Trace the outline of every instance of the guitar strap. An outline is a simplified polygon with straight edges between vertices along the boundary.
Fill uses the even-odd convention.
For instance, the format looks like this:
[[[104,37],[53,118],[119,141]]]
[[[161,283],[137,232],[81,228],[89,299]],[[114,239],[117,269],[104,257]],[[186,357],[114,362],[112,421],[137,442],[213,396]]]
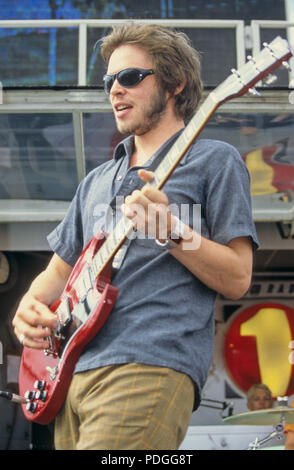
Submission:
[[[112,263],[112,267],[116,272],[120,268],[124,260],[132,240],[136,238],[136,230],[134,229],[132,233],[128,235],[128,236],[123,244],[114,257]],[[154,172],[171,148],[172,146],[183,130],[183,129],[179,130],[174,136],[172,136],[166,146],[159,153],[154,159],[151,164],[148,170]],[[132,190],[138,189],[142,189],[146,182],[140,181],[138,185]]]

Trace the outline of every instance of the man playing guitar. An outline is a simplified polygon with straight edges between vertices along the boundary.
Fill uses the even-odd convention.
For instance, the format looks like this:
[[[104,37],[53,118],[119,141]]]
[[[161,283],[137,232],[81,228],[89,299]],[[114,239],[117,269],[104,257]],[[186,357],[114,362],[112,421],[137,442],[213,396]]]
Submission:
[[[47,349],[50,333],[58,324],[57,315],[48,308],[61,294],[80,254],[91,238],[100,230],[107,233],[118,213],[133,223],[136,236],[129,243],[124,257],[112,273],[112,284],[120,289],[117,300],[104,326],[85,348],[76,365],[66,400],[55,421],[55,449],[177,449],[184,437],[193,411],[199,406],[201,391],[208,375],[213,349],[214,325],[213,305],[217,292],[231,299],[239,299],[249,288],[252,272],[252,255],[257,239],[251,212],[248,172],[237,151],[231,146],[223,142],[201,139],[191,146],[162,189],[152,185],[157,160],[184,130],[199,104],[202,89],[198,54],[184,35],[160,26],[128,22],[116,27],[102,40],[101,53],[107,64],[107,73],[104,78],[105,90],[109,95],[119,132],[130,135],[117,146],[112,160],[96,168],[81,182],[65,218],[49,236],[48,240],[54,254],[47,268],[37,276],[22,299],[13,320],[15,333],[26,348]],[[171,206],[179,208],[179,212],[171,211]],[[196,206],[201,208],[201,212],[193,211]],[[104,214],[98,209],[108,207]]]

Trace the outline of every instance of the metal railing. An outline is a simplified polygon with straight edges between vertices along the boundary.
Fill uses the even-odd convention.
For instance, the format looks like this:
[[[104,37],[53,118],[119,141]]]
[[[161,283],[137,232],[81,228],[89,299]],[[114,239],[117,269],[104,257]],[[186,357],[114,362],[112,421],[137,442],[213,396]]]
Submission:
[[[8,28],[12,29],[25,28],[65,28],[78,27],[78,86],[86,86],[87,68],[87,34],[89,28],[109,28],[116,24],[124,23],[127,20],[109,20],[80,19],[76,20],[0,20],[0,28]],[[141,19],[136,21],[142,23],[163,24],[169,27],[182,29],[189,28],[208,28],[212,29],[219,28],[227,28],[235,30],[236,55],[236,62],[237,68],[241,67],[245,62],[245,43],[244,22],[241,20],[182,20],[158,19],[148,20]]]
[[[290,43],[294,48],[294,21],[270,20],[252,20],[250,26],[245,26],[243,20],[206,20],[195,19],[191,20],[185,19],[142,19],[133,21],[142,23],[163,24],[168,27],[177,28],[183,30],[188,28],[203,29],[233,29],[235,33],[236,64],[239,69],[246,61],[246,47],[248,48],[245,38],[245,34],[251,36],[252,42],[252,54],[256,55],[262,47],[261,40],[261,29],[284,29],[287,37]],[[37,28],[69,28],[74,27],[78,28],[78,77],[77,86],[87,86],[87,52],[88,45],[87,41],[88,29],[91,28],[103,29],[112,27],[114,25],[124,23],[126,19],[118,20],[78,19],[76,20],[0,20],[0,28],[16,29]],[[289,72],[289,86],[294,88],[294,59],[292,59],[291,69]]]

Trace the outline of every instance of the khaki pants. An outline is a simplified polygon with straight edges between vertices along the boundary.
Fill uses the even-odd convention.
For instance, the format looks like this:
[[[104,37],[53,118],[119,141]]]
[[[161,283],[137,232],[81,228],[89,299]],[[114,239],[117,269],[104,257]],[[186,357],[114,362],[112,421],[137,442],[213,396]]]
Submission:
[[[116,366],[109,366],[74,375],[66,401],[55,422],[55,450],[84,450],[88,449],[119,450],[133,449],[144,450],[172,450],[178,448],[185,436],[192,412],[194,397],[194,389],[192,381],[189,377],[172,369],[138,364],[128,364]]]

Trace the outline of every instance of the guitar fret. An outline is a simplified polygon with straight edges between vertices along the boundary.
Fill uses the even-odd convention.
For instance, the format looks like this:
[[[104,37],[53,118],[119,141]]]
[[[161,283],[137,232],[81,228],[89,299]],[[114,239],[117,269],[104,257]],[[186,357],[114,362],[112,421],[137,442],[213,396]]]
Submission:
[[[133,230],[133,226],[131,221],[122,217],[119,221],[111,234],[107,238],[93,259],[92,264],[94,266],[95,272],[93,275],[98,276],[98,275],[109,261],[114,254],[116,253],[128,234]]]
[[[86,280],[84,276],[84,272],[83,274],[82,279],[83,280],[83,284],[85,292],[85,294],[88,290]]]
[[[76,281],[74,286],[75,288],[76,293],[77,291],[78,296],[80,299],[84,297],[86,293],[86,291],[84,283],[84,276],[83,278],[84,273],[83,270],[80,274],[80,275]]]
[[[156,168],[155,174],[158,181],[158,183],[160,183],[162,179],[165,174],[164,164],[163,166],[162,162],[157,169]]]
[[[118,225],[120,225],[120,222],[119,222],[115,228],[115,229],[112,234],[111,243],[110,247],[109,245],[110,250],[109,253],[112,252],[112,251],[116,244],[120,239],[119,232],[120,227]]]
[[[91,266],[87,266],[81,271],[80,275],[75,284],[75,289],[79,296],[79,298],[83,298],[87,293],[93,286],[93,281],[91,276],[92,272]]]
[[[107,257],[106,248],[108,247],[105,245],[106,241],[104,244],[105,246],[100,249],[97,254],[97,261],[96,259],[98,266],[99,266],[103,264]]]
[[[100,265],[98,263],[98,253],[101,251],[99,250],[97,254],[95,256],[92,261],[92,266],[93,266],[95,270],[94,275],[96,278],[96,273],[98,273],[100,268]]]
[[[179,161],[187,150],[187,148],[197,136],[197,130],[201,130],[201,126],[205,124],[203,117],[211,114],[216,106],[214,100],[208,97],[199,109],[195,116],[192,119],[186,127],[184,132],[180,136],[170,150],[158,167],[155,171],[154,181],[156,181],[156,184],[159,188],[164,181],[168,174]]]
[[[92,288],[95,282],[95,274],[93,272],[93,265],[89,265],[91,266],[88,266],[88,272],[89,278],[91,285]]]
[[[163,174],[164,176],[167,172],[171,167],[174,163],[174,161],[170,161],[166,160],[162,162]]]
[[[92,283],[89,272],[89,268],[87,267],[84,271],[83,276],[83,280],[85,288],[85,291],[88,292],[92,287]]]

